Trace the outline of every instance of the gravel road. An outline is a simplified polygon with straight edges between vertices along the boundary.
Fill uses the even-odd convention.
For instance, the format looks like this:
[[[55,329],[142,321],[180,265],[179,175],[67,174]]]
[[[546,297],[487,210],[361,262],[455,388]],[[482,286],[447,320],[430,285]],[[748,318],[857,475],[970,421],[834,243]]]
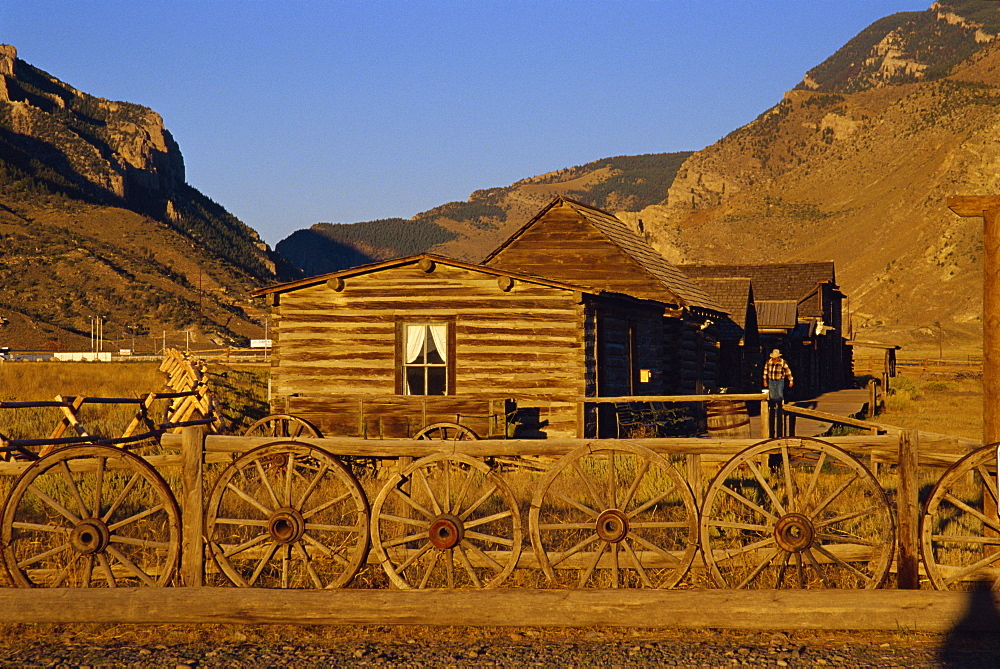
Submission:
[[[595,629],[567,630],[448,628],[201,626],[106,626],[0,625],[0,665],[23,667],[297,667],[356,666],[431,667],[711,666],[846,667],[992,667],[1000,665],[1000,636],[952,638],[933,635],[875,633],[759,632]]]

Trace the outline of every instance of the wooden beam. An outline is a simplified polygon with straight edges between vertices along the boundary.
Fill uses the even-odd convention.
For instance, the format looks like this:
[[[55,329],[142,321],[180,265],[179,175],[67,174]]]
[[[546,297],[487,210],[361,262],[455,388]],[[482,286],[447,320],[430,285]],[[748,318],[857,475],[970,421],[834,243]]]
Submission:
[[[785,413],[808,418],[870,430],[885,430],[886,426],[870,422],[820,411],[799,407],[789,404],[785,404],[782,408]]]
[[[204,563],[203,535],[204,517],[204,459],[206,430],[204,426],[185,427],[182,436],[183,445],[181,454],[182,464],[181,478],[182,482],[181,506],[182,510],[181,566],[180,572],[182,583],[193,587],[203,585]]]
[[[693,628],[802,630],[813,629],[948,632],[962,623],[993,625],[994,617],[976,614],[977,608],[998,608],[998,593],[883,590],[869,591],[831,590],[696,590],[674,591],[640,590],[424,590],[408,591],[348,589],[329,591],[214,588],[46,589],[0,588],[0,605],[7,623],[217,624],[293,624],[432,625],[582,627]]]
[[[899,437],[898,471],[899,475],[897,496],[898,542],[897,568],[898,572],[898,588],[916,590],[920,588],[919,568],[920,554],[919,533],[918,529],[920,514],[918,464],[919,442],[919,433],[914,430],[906,430]]]
[[[1000,210],[1000,196],[954,196],[947,199],[947,205],[951,211],[960,216],[965,217],[982,217],[986,211]]]

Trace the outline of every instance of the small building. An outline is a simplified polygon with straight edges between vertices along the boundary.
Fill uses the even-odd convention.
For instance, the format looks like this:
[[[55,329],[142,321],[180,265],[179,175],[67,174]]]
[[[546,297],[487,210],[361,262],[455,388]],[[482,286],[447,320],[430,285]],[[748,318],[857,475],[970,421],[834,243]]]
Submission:
[[[481,434],[500,432],[512,436],[614,436],[614,422],[583,401],[586,397],[677,394],[717,385],[719,370],[718,325],[727,315],[699,286],[656,254],[642,238],[607,213],[559,197],[478,265],[427,254],[366,265],[270,287],[253,293],[270,299],[273,323],[272,388],[274,410],[305,416],[328,435],[411,436],[424,425],[440,421],[461,422]]]
[[[702,282],[727,278],[745,278],[751,281],[762,350],[756,364],[773,348],[779,348],[792,367],[795,378],[795,396],[806,397],[845,387],[849,383],[850,355],[842,329],[842,303],[844,296],[836,282],[834,262],[830,261],[755,265],[681,265],[681,269],[690,276]]]

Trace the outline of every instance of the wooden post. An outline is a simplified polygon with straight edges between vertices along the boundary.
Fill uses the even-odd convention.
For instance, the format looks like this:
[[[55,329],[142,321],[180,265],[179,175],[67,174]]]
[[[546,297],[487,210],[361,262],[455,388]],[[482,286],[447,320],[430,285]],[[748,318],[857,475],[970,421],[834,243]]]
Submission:
[[[770,408],[768,399],[765,398],[760,401],[761,438],[765,439],[773,438],[770,428]]]
[[[984,239],[983,328],[984,380],[983,413],[984,425],[983,436],[984,444],[993,444],[1000,441],[1000,409],[997,405],[1000,395],[1000,321],[1000,231],[997,226],[1000,221],[1000,196],[960,196],[948,198],[948,208],[961,217],[982,217],[984,221]]]
[[[200,425],[184,428],[182,432],[182,494],[181,498],[182,516],[181,560],[181,580],[184,585],[190,587],[199,587],[204,585],[204,549],[203,545],[204,503],[204,481],[203,474],[206,428]]]
[[[897,572],[899,589],[919,589],[919,543],[918,528],[920,512],[918,494],[919,487],[918,472],[919,431],[914,430],[905,430],[900,435],[899,447],[897,504],[898,538]]]
[[[700,508],[703,500],[702,469],[702,458],[700,454],[690,454],[686,456],[687,472],[688,481],[698,507]]]
[[[868,406],[866,414],[866,418],[870,420],[875,414],[875,409],[877,398],[876,387],[876,383],[874,379],[870,379],[868,383],[868,389],[869,393]]]

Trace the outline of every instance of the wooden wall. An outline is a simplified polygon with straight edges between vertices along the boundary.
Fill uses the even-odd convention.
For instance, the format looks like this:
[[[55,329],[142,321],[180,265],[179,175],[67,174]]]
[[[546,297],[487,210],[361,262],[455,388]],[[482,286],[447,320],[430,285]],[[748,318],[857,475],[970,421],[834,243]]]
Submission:
[[[398,322],[445,321],[453,323],[455,342],[455,381],[452,393],[463,398],[498,399],[516,397],[524,418],[537,417],[548,436],[577,436],[578,418],[576,404],[563,404],[584,395],[587,377],[584,338],[585,309],[582,294],[565,289],[517,281],[509,291],[502,290],[495,275],[438,263],[427,273],[415,263],[347,278],[339,292],[322,283],[281,294],[275,317],[277,334],[272,365],[272,391],[277,399],[275,409],[284,410],[284,396],[331,397],[383,396],[396,394],[396,330]]]

